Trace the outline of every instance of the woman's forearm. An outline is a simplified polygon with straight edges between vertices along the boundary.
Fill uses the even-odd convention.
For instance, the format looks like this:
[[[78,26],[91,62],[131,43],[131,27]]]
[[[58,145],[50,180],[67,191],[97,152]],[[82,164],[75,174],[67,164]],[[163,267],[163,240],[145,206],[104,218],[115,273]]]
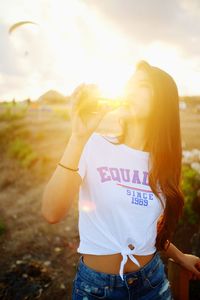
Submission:
[[[71,203],[78,191],[81,182],[80,177],[77,172],[71,171],[59,166],[57,166],[55,170],[45,188],[43,193],[42,202],[42,214],[49,223],[56,223],[60,221],[67,213],[71,205]],[[66,148],[60,160],[62,164],[72,168],[77,168],[81,154],[87,140],[83,140],[79,139],[72,135],[69,140]]]
[[[176,262],[180,264],[183,262],[184,258],[184,253],[179,250],[174,244],[170,242],[170,244],[168,248],[166,249],[168,250],[162,250],[162,252],[170,258],[171,258]]]

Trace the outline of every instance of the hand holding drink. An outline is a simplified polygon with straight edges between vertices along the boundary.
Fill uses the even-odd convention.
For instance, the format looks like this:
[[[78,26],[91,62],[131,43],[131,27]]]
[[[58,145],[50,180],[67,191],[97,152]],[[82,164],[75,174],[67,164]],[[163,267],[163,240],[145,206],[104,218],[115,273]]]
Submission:
[[[117,101],[102,97],[96,85],[92,84],[82,84],[82,85],[73,97],[72,116],[72,133],[79,137],[87,138],[94,132],[105,115],[107,113],[117,108],[122,105],[126,105],[126,102],[121,99],[117,100]]]

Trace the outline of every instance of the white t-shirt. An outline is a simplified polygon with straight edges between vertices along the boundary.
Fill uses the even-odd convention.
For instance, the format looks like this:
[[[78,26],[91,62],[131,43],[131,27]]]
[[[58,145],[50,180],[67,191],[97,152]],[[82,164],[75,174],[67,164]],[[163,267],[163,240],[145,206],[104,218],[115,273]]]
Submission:
[[[78,207],[79,209],[79,219],[78,224],[80,239],[80,243],[77,252],[90,254],[101,255],[121,253],[122,257],[119,273],[123,281],[123,271],[128,255],[133,262],[140,266],[138,260],[131,254],[142,255],[147,255],[156,252],[155,241],[157,234],[157,222],[163,211],[160,201],[152,191],[148,183],[148,162],[149,152],[135,149],[124,144],[117,145],[110,142],[117,142],[113,138],[109,138],[98,133],[94,132],[87,141],[81,155],[79,162],[79,173],[83,180],[80,187]],[[130,249],[129,244],[133,245],[135,249]]]

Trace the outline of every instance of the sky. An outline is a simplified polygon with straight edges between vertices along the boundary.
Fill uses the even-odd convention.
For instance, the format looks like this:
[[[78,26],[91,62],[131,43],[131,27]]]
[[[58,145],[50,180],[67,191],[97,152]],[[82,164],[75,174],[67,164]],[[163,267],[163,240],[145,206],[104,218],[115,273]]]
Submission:
[[[200,95],[200,0],[170,0],[166,1],[156,0],[69,0],[5,0],[0,0],[0,101],[9,101],[13,99],[19,101],[29,98],[35,100],[41,95],[51,89],[56,90],[65,95],[70,95],[77,86],[82,83],[94,83],[98,84],[104,95],[110,97],[116,97],[121,95],[126,82],[133,73],[137,62],[142,59],[168,72],[174,79],[177,85],[180,96]],[[30,20],[36,24],[27,24],[19,27],[10,34],[8,32],[10,26],[17,22]]]

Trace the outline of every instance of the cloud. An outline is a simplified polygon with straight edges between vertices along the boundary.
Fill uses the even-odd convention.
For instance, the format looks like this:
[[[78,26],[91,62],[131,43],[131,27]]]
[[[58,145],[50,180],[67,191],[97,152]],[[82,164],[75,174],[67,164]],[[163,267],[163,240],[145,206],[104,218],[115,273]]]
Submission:
[[[0,16],[1,20],[0,31],[1,46],[0,51],[0,58],[1,98],[15,97],[19,98],[36,97],[50,89],[55,89],[65,94],[70,94],[79,82],[96,82],[108,90],[117,89],[133,67],[138,58],[150,57],[150,63],[162,67],[172,73],[187,93],[195,93],[198,89],[198,81],[200,69],[200,28],[199,21],[200,13],[200,0],[142,1],[128,0],[76,0],[70,1],[60,0],[59,4],[53,0],[36,0],[32,3],[22,0],[16,0],[14,3],[10,0],[1,3]],[[15,22],[28,19],[37,22],[39,26],[26,26],[8,35],[8,28]],[[191,90],[189,82],[191,79],[194,83]],[[113,73],[113,69],[119,70]]]
[[[164,1],[156,0],[146,1],[126,0],[122,1],[116,0],[84,0],[84,2],[92,8],[99,11],[107,18],[114,23],[116,27],[131,39],[133,37],[145,44],[148,44],[155,40],[158,40],[168,42],[181,48],[183,53],[187,56],[190,55],[199,55],[200,47],[200,24],[199,20],[200,16],[200,0],[172,0]]]

